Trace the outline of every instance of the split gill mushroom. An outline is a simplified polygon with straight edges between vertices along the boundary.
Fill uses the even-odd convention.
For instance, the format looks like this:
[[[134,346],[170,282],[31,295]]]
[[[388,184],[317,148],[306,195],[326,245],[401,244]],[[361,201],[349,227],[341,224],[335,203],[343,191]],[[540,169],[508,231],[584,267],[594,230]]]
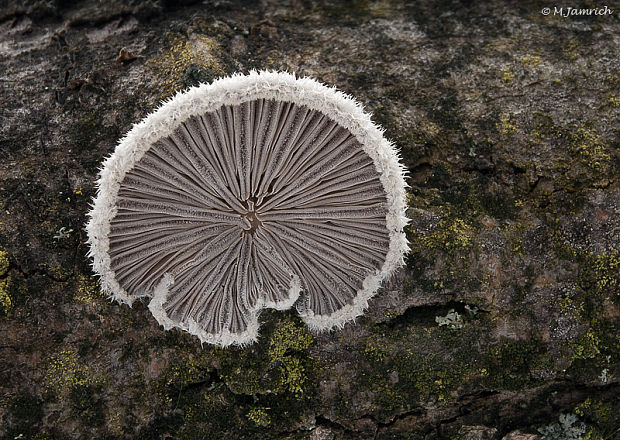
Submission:
[[[179,93],[131,129],[104,163],[98,179],[98,191],[86,226],[93,268],[100,278],[102,290],[117,301],[131,305],[136,298],[149,297],[151,313],[165,329],[177,327],[197,336],[202,342],[223,345],[252,343],[258,335],[261,308],[288,309],[294,306],[310,328],[317,331],[339,327],[362,314],[383,280],[401,265],[408,246],[403,229],[407,222],[404,171],[394,147],[352,98],[308,78],[298,78],[288,73],[252,72],[248,75],[235,75]]]

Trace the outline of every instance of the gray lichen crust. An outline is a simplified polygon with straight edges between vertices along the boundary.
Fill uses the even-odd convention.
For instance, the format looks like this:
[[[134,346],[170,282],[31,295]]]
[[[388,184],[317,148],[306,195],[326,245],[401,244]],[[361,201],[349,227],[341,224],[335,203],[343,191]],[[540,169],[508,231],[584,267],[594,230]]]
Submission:
[[[103,286],[115,299],[129,303],[141,296],[151,297],[150,310],[165,328],[178,327],[198,336],[201,341],[223,345],[248,343],[257,339],[259,311],[264,308],[288,309],[296,302],[298,311],[312,329],[323,330],[339,326],[361,314],[382,280],[400,264],[407,245],[402,229],[405,223],[403,172],[393,148],[353,100],[314,81],[285,74],[264,72],[228,78],[181,93],[136,127],[127,135],[104,165],[99,183],[99,192],[87,227],[94,269],[101,277]]]

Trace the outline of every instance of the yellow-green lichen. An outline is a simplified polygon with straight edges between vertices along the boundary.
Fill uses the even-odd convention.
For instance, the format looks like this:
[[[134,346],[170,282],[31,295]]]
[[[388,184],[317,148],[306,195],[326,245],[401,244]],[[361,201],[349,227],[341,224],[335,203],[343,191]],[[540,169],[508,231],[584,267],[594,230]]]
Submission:
[[[152,364],[157,365],[155,374],[158,378],[153,391],[157,396],[158,400],[166,405],[170,405],[188,402],[199,405],[202,411],[213,405],[205,399],[208,395],[208,389],[201,386],[212,382],[213,377],[212,356],[212,350],[206,349],[194,354],[183,352],[176,356],[169,358],[162,353],[154,352],[150,354]],[[185,419],[191,419],[196,415],[192,413],[192,408],[188,407],[185,410]]]
[[[372,339],[368,339],[365,344],[363,350],[364,355],[372,362],[379,363],[385,361],[388,356],[384,350],[385,346],[380,344],[376,344],[376,340]]]
[[[270,339],[268,354],[271,360],[281,359],[285,354],[289,350],[299,351],[307,349],[313,342],[313,337],[307,329],[307,327],[299,325],[292,321],[287,320],[276,328]]]
[[[388,364],[385,369],[371,379],[374,384],[373,391],[378,394],[377,399],[383,410],[391,410],[404,405],[412,400],[427,402],[432,402],[438,405],[444,405],[455,400],[458,395],[455,390],[466,383],[474,373],[468,362],[455,359],[448,360],[435,354],[424,354],[409,350],[408,351],[394,354],[395,365]],[[421,342],[427,341],[426,336]]]
[[[505,67],[501,72],[501,80],[507,85],[511,84],[512,83],[514,79],[514,75],[511,71],[510,67]]]
[[[617,431],[618,426],[620,426],[620,402],[616,401],[604,401],[589,397],[574,408],[574,413],[583,419],[589,421],[588,428],[583,440],[597,440],[612,439]]]
[[[8,252],[4,251],[5,250],[0,250],[0,277],[5,276],[7,273],[10,265],[9,256]]]
[[[430,138],[434,137],[438,135],[440,131],[440,127],[436,124],[430,121],[423,120],[420,124],[421,129],[422,128],[423,132],[427,134],[428,137]]]
[[[473,243],[473,227],[464,220],[459,218],[453,218],[441,221],[438,230],[434,233],[421,239],[428,248],[444,248],[448,250],[453,249],[458,249],[463,250],[471,248]]]
[[[531,372],[537,368],[552,368],[546,349],[542,341],[536,338],[531,339],[517,340],[503,339],[500,343],[489,348],[489,375],[487,379],[489,384],[507,389],[520,389],[526,386],[539,383],[540,379],[532,376]]]
[[[166,376],[166,384],[173,387],[176,390],[182,389],[193,384],[201,382],[209,378],[212,370],[210,366],[210,360],[209,356],[203,356],[198,358],[193,356],[183,355],[173,363],[168,370]]]
[[[372,408],[373,411],[379,411],[377,412],[388,414],[406,405],[406,399],[404,395],[396,391],[392,385],[388,382],[376,381],[371,388],[375,398],[375,403]]]
[[[607,383],[610,377],[615,376],[619,373],[618,355],[620,348],[620,338],[617,326],[614,321],[601,317],[592,317],[593,312],[589,312],[590,304],[585,303],[585,312],[578,311],[577,318],[589,326],[570,343],[571,352],[571,361],[570,374],[588,380],[598,379],[601,383]]]
[[[561,309],[563,313],[567,314],[571,314],[578,317],[585,313],[585,304],[581,301],[575,301],[570,292],[566,292],[564,296],[557,300],[557,302]]]
[[[395,411],[407,410],[413,402],[436,406],[448,405],[472,390],[481,388],[496,389],[519,389],[540,383],[534,374],[538,369],[551,368],[545,345],[537,338],[516,341],[503,338],[498,342],[490,337],[490,321],[482,317],[456,332],[442,327],[427,327],[414,324],[417,320],[406,326],[399,325],[394,327],[381,326],[375,329],[373,336],[365,345],[374,349],[366,350],[371,356],[360,357],[360,365],[354,369],[359,386],[372,391],[371,410],[379,420],[390,419]],[[377,351],[381,352],[379,363],[374,360]]]
[[[501,134],[505,135],[509,135],[513,133],[516,129],[512,116],[507,113],[501,114],[500,120],[498,124],[498,128]]]
[[[300,319],[289,316],[281,321],[269,320],[265,327],[264,337],[250,349],[231,348],[217,352],[218,375],[226,383],[228,388],[237,394],[258,395],[267,395],[279,394],[281,399],[299,401],[308,399],[314,394],[313,379],[316,375],[319,367],[318,361],[308,354],[308,350],[313,341],[313,337]]]
[[[601,353],[599,347],[600,341],[598,336],[592,328],[589,328],[584,335],[581,336],[577,341],[572,344],[573,351],[572,360],[581,359],[592,359],[597,357]]]
[[[614,292],[618,292],[618,288],[620,287],[620,256],[613,254],[601,254],[593,258],[592,264],[592,268],[594,275],[595,288],[598,293],[608,294],[605,299],[610,299],[610,297]]]
[[[620,298],[620,255],[612,253],[594,254],[589,252],[576,249],[568,245],[561,243],[561,239],[557,239],[556,252],[561,254],[563,258],[579,262],[578,284],[584,293],[577,298],[578,304],[576,305],[582,313],[580,317],[583,321],[587,322],[599,312],[603,311],[606,302],[617,303]]]
[[[556,122],[551,114],[547,112],[535,112],[534,117],[537,126],[532,132],[532,144],[550,143],[552,145],[561,145],[563,149],[537,168],[538,175],[553,177],[554,186],[573,192],[577,191],[584,184],[599,187],[608,185],[614,173],[615,169],[608,143],[592,126],[595,122],[586,121],[583,125],[563,125]]]
[[[5,315],[9,315],[13,308],[13,301],[9,293],[9,288],[11,280],[9,276],[7,278],[0,280],[0,308],[4,313]]]
[[[73,387],[80,386],[88,386],[95,385],[101,382],[100,378],[94,376],[90,370],[89,366],[82,363],[76,352],[70,349],[66,349],[50,357],[45,378],[45,391],[57,394],[67,394]]]
[[[262,408],[253,408],[246,414],[246,418],[250,421],[255,425],[259,427],[267,427],[271,425],[271,419],[266,409],[261,407]]]
[[[198,69],[206,75],[213,78],[226,75],[226,71],[219,59],[221,52],[220,44],[212,37],[196,33],[190,33],[188,37],[177,34],[170,35],[168,39],[168,47],[162,54],[151,61],[150,65],[155,72],[159,80],[161,89],[161,98],[169,97],[187,85],[182,80],[190,68]]]
[[[531,67],[537,67],[541,62],[541,58],[538,56],[525,56],[521,58],[521,62],[525,65]]]
[[[601,140],[601,136],[589,129],[580,126],[575,132],[571,134],[571,142],[573,146],[573,150],[581,160],[584,165],[599,173],[606,174],[611,164],[611,157],[604,144]]]
[[[73,299],[74,301],[83,303],[93,307],[98,306],[103,304],[103,298],[100,293],[100,287],[98,282],[95,278],[81,274],[78,274],[78,288],[74,295]]]
[[[283,374],[281,382],[287,390],[296,396],[300,396],[303,394],[307,379],[305,372],[305,368],[302,362],[298,357],[292,356],[285,356],[282,360],[282,370]]]
[[[281,376],[281,385],[287,390],[298,397],[302,395],[307,381],[304,364],[300,358],[296,353],[308,349],[313,342],[313,338],[307,328],[292,321],[287,320],[276,328],[270,339],[268,354],[271,362],[280,364]]]
[[[570,343],[572,364],[576,373],[589,378],[600,375],[602,383],[606,381],[606,376],[613,370],[617,351],[620,344],[616,325],[607,317],[617,312],[620,290],[620,257],[616,254],[595,254],[574,247],[563,236],[562,232],[559,230],[554,233],[554,246],[556,255],[562,259],[570,261],[579,266],[577,278],[578,289],[566,293],[555,301],[563,313],[572,317],[585,327]]]
[[[570,39],[566,45],[564,45],[564,49],[563,51],[566,56],[570,59],[575,59],[579,57],[579,53],[578,51],[579,45],[578,41],[574,39]]]
[[[458,285],[470,288],[479,283],[482,278],[475,276],[469,270],[474,259],[472,254],[478,250],[477,236],[479,232],[472,222],[477,222],[476,218],[483,208],[481,201],[474,192],[464,195],[458,195],[442,207],[437,209],[441,214],[443,218],[429,227],[428,230],[418,230],[410,226],[405,228],[411,251],[406,260],[408,267],[414,272],[414,276],[418,285],[425,289],[433,291],[454,288]],[[434,269],[434,263],[440,257],[444,262],[438,274]]]
[[[121,412],[117,409],[115,410],[108,410],[106,420],[106,426],[110,431],[113,434],[120,437],[124,433],[123,426],[123,418]]]
[[[72,272],[72,268],[64,267],[60,264],[51,266],[51,265],[44,264],[43,266],[46,271],[50,274],[53,279],[60,281],[66,280],[67,278],[71,276]]]

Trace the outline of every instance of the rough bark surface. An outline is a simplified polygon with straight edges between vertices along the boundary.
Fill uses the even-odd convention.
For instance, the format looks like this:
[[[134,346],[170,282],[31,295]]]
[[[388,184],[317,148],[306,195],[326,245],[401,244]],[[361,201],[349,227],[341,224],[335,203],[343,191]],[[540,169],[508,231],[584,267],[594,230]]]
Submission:
[[[4,2],[0,11],[0,433],[0,438],[214,439],[225,438],[326,439],[532,439],[554,430],[569,438],[618,438],[620,423],[620,38],[619,5],[612,14],[562,17],[539,2],[501,3],[372,1],[181,1],[83,1]],[[230,73],[254,69],[286,70],[310,76],[354,95],[399,147],[409,171],[410,254],[404,267],[373,300],[365,316],[337,331],[313,336],[294,313],[268,312],[261,315],[262,333],[258,343],[246,348],[201,347],[196,338],[179,330],[163,331],[140,301],[131,308],[107,301],[90,271],[83,228],[99,164],[125,132],[175,91]],[[585,2],[583,8],[604,7]]]

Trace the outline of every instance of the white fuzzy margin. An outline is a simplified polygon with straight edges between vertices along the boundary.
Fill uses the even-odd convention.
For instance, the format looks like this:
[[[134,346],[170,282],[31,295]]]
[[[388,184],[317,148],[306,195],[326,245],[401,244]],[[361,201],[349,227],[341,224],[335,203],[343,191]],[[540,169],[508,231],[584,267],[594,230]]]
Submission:
[[[114,300],[130,305],[140,296],[152,297],[149,307],[157,321],[167,329],[177,327],[197,336],[201,341],[225,346],[233,344],[242,345],[255,341],[258,336],[258,309],[252,312],[248,329],[241,334],[207,334],[193,319],[186,323],[174,321],[168,317],[163,307],[173,278],[167,273],[154,291],[132,296],[120,286],[110,265],[109,244],[110,223],[117,213],[116,200],[120,185],[126,175],[142,157],[154,142],[171,134],[179,124],[193,116],[216,110],[225,105],[236,105],[256,99],[271,99],[290,102],[321,112],[348,130],[355,136],[374,163],[386,193],[387,203],[386,225],[390,236],[390,246],[381,270],[367,277],[352,303],[328,316],[315,315],[311,310],[298,309],[299,313],[310,328],[316,331],[327,330],[339,327],[361,315],[368,306],[368,300],[375,295],[383,280],[402,264],[408,245],[403,229],[408,222],[405,215],[406,207],[405,172],[395,148],[383,135],[383,130],[373,123],[360,104],[348,95],[309,78],[296,78],[293,74],[267,71],[252,71],[247,75],[237,74],[178,93],[133,127],[120,141],[113,154],[104,161],[97,182],[98,189],[86,227],[94,272],[100,276],[102,290]],[[260,308],[268,307],[283,310],[292,307],[300,293],[299,278],[292,280],[287,300],[276,304],[260,304]]]

